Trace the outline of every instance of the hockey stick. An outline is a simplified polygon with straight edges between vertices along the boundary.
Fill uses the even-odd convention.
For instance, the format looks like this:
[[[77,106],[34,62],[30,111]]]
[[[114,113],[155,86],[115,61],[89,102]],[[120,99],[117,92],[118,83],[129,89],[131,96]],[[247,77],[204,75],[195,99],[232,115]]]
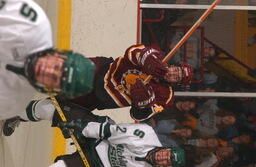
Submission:
[[[70,137],[71,135],[71,139],[72,139],[79,154],[85,166],[86,167],[90,167],[89,163],[79,144],[75,136],[74,136],[72,131],[70,129],[69,132]],[[58,113],[61,118],[62,121],[67,121],[67,120],[58,102],[54,96],[50,96],[51,100],[54,105],[56,110],[57,110]]]
[[[215,0],[211,5],[203,14],[197,21],[187,32],[182,38],[175,46],[165,57],[162,61],[164,62],[168,62],[177,51],[188,39],[196,30],[209,15],[211,12],[212,14],[213,9],[222,1],[220,0]],[[152,76],[149,76],[145,79],[144,83],[148,83],[152,78]]]

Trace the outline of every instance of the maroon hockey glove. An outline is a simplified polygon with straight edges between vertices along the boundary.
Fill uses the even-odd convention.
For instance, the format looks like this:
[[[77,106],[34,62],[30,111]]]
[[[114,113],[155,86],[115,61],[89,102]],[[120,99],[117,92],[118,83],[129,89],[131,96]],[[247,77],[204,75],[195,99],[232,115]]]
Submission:
[[[146,73],[147,74],[151,75],[158,78],[164,78],[165,75],[167,71],[167,64],[162,62],[160,58],[159,59],[160,54],[157,50],[153,49],[148,50],[147,48],[147,51],[141,53],[142,55],[141,59],[142,71]]]
[[[143,81],[139,79],[137,79],[135,84],[131,85],[130,93],[132,102],[132,105],[141,109],[143,108],[150,107],[154,104],[155,100],[155,96],[153,91],[151,87],[148,85],[144,85]]]

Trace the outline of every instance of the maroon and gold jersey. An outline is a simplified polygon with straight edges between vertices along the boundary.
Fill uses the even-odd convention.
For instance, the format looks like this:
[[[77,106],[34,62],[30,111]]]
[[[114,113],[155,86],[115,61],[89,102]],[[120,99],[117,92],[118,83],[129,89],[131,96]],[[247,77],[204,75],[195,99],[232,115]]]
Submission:
[[[152,48],[147,48],[143,45],[134,45],[127,49],[124,56],[116,59],[110,66],[104,78],[105,83],[104,87],[107,92],[119,107],[131,106],[131,102],[129,89],[131,84],[134,84],[137,78],[145,79],[148,75],[142,72],[142,64],[140,63],[142,58],[142,54],[140,53],[147,54],[153,54],[162,60],[163,56],[156,50]],[[165,108],[173,104],[173,94],[172,87],[166,84],[161,84],[158,79],[152,79],[148,84],[152,87],[156,97],[156,101],[153,108],[154,112],[161,112]]]
[[[134,84],[137,78],[145,79],[148,75],[142,71],[143,55],[148,54],[153,54],[157,57],[162,60],[163,56],[156,50],[151,48],[147,48],[143,45],[134,45],[127,49],[124,56],[118,58],[114,60],[110,58],[102,57],[90,58],[94,63],[96,67],[94,86],[94,90],[90,93],[77,98],[71,100],[72,102],[82,106],[88,109],[88,110],[92,110],[96,108],[100,110],[105,109],[117,108],[122,107],[131,106],[132,104],[130,96],[130,85]],[[166,84],[160,83],[159,79],[154,78],[148,83],[152,88],[155,95],[155,104],[149,108],[139,109],[132,105],[131,111],[131,115],[133,119],[138,120],[144,120],[149,118],[155,114],[162,111],[173,104],[173,91],[171,86]]]

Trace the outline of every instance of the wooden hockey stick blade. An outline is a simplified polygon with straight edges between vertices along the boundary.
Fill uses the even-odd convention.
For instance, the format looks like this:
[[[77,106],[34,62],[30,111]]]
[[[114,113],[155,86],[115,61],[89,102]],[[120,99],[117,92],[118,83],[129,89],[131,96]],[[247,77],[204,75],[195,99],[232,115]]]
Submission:
[[[197,21],[187,32],[182,38],[174,47],[165,57],[162,61],[164,62],[168,62],[172,57],[178,50],[188,39],[196,30],[209,15],[214,9],[222,0],[215,0],[211,5],[203,14]],[[144,83],[148,83],[151,80],[152,76],[148,76],[145,80]]]
[[[85,166],[86,167],[90,167],[90,165],[87,159],[80,146],[75,136],[74,136],[72,131],[70,129],[69,131],[69,135],[71,136],[71,140],[72,139],[79,154]],[[67,120],[57,100],[54,96],[50,96],[51,100],[55,107],[55,108],[60,116],[62,121],[67,121]]]

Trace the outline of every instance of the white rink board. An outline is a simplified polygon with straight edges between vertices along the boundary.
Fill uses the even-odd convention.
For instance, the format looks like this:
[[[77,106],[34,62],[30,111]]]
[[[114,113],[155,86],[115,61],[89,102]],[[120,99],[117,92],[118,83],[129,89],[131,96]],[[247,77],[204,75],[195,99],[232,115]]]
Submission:
[[[84,0],[82,1],[73,1],[73,10],[71,42],[71,48],[74,50],[82,53],[89,57],[102,56],[107,57],[111,57],[115,58],[124,55],[125,50],[131,45],[136,44],[137,22],[137,0],[104,0],[106,1],[98,0]],[[129,108],[121,108],[123,109],[108,110],[104,110],[93,112],[100,115],[108,115],[112,118],[117,122],[131,122],[132,120],[128,114]],[[83,8],[79,7],[83,6]]]

